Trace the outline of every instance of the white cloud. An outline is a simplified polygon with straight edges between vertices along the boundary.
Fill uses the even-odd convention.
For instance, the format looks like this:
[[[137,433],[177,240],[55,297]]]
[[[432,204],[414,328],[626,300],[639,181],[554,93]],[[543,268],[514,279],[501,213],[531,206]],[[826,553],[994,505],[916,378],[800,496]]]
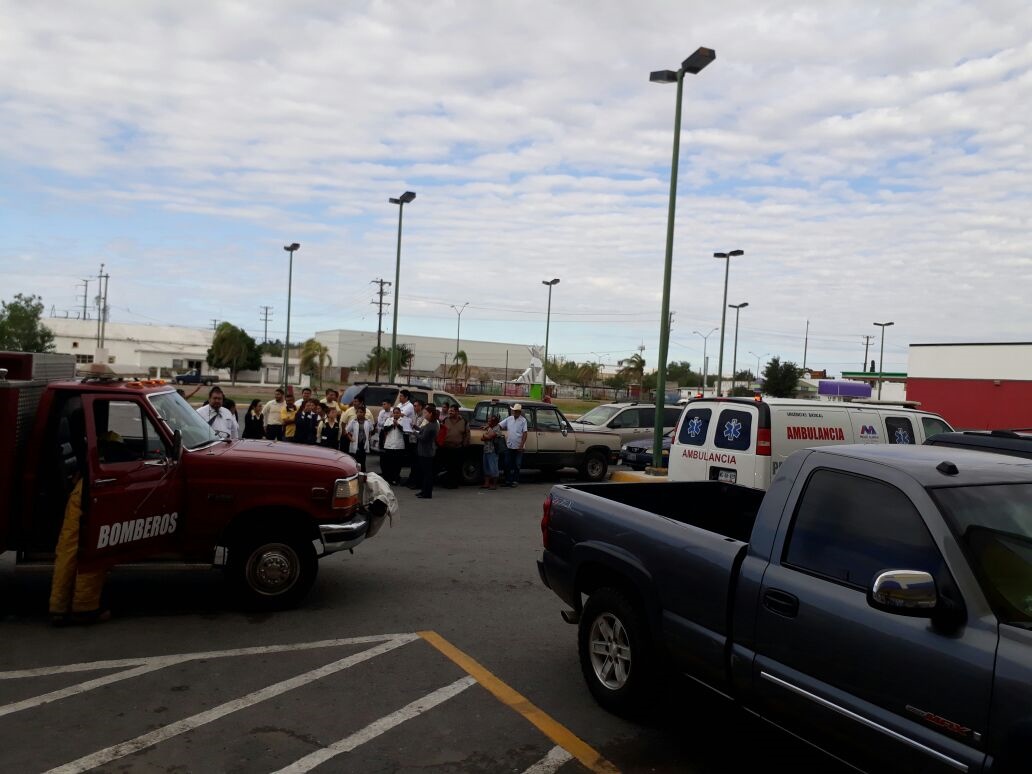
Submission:
[[[719,322],[723,275],[713,250],[742,247],[747,254],[732,265],[730,302],[746,301],[739,347],[801,360],[804,320],[811,319],[811,354],[836,369],[859,365],[861,340],[875,319],[895,318],[887,364],[902,366],[907,341],[1026,338],[1032,319],[1020,289],[1030,281],[1029,216],[1032,193],[1028,105],[1032,99],[1032,9],[1020,2],[713,4],[623,3],[308,3],[50,3],[46,14],[23,4],[0,1],[0,115],[7,131],[1,152],[5,286],[42,294],[48,305],[73,307],[74,283],[103,259],[111,267],[114,304],[172,322],[199,323],[214,315],[257,329],[257,304],[275,304],[282,329],[281,244],[301,240],[293,331],[370,322],[368,280],[393,273],[397,212],[385,199],[411,187],[419,197],[405,212],[401,325],[447,336],[452,322],[437,305],[475,298],[463,335],[504,328],[516,339],[542,338],[544,297],[536,280],[561,275],[553,300],[552,351],[578,353],[633,347],[642,338],[655,361],[675,89],[648,84],[648,71],[675,65],[698,44],[717,49],[715,64],[686,81],[672,306],[677,312],[672,356],[699,361],[702,343],[689,332]],[[564,313],[615,313],[605,324]],[[535,315],[490,311],[515,305]]]

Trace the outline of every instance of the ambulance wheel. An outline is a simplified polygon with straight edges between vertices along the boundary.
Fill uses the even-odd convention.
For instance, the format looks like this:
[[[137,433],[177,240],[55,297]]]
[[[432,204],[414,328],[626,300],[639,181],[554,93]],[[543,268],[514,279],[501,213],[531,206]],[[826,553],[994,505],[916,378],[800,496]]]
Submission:
[[[317,557],[311,541],[300,535],[269,532],[253,537],[244,537],[230,550],[229,563],[230,579],[239,600],[246,608],[260,610],[278,610],[291,608],[299,604],[314,583],[318,569]]]

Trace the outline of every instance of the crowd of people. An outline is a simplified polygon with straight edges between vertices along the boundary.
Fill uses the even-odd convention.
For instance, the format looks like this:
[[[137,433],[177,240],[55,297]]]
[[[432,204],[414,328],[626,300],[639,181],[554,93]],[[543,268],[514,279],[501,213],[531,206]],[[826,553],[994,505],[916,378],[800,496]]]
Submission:
[[[328,388],[323,399],[314,398],[311,388],[303,388],[299,402],[292,392],[276,388],[274,398],[266,402],[255,398],[244,413],[242,430],[235,408],[218,385],[210,389],[207,402],[196,411],[212,428],[232,438],[263,439],[326,447],[349,453],[365,470],[368,456],[374,447],[379,450],[381,474],[390,484],[415,489],[417,498],[431,498],[438,469],[443,469],[443,487],[453,489],[460,485],[466,450],[470,442],[469,426],[456,404],[439,407],[413,400],[408,390],[400,390],[397,405],[385,400],[375,417],[359,395],[346,407],[339,403],[339,391]],[[506,446],[497,417],[493,417],[484,435],[484,489],[496,489],[499,481],[499,458],[505,454]],[[503,486],[518,484],[518,456],[514,477],[508,477]],[[523,418],[522,437],[516,434],[521,454],[526,432],[526,422]],[[409,476],[403,480],[402,470],[409,467]]]

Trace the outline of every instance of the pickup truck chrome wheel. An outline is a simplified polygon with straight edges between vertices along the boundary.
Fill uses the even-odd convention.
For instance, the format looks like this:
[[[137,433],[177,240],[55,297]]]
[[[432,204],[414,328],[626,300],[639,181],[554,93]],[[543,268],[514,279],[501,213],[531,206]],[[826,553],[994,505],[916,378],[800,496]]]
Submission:
[[[262,610],[277,610],[296,606],[314,583],[318,569],[317,557],[311,540],[286,529],[286,534],[276,534],[279,530],[269,529],[253,536],[243,536],[230,547],[228,573],[237,595],[245,607]]]
[[[655,670],[658,662],[653,651],[647,620],[635,596],[627,589],[601,586],[588,592],[588,598],[581,613],[578,634],[578,648],[582,674],[591,693],[598,703],[609,711],[620,715],[635,716],[647,706],[655,681]]]
[[[622,688],[627,682],[631,671],[631,650],[626,629],[618,618],[611,613],[606,613],[594,619],[589,636],[592,666],[599,681],[608,688],[615,690]]]

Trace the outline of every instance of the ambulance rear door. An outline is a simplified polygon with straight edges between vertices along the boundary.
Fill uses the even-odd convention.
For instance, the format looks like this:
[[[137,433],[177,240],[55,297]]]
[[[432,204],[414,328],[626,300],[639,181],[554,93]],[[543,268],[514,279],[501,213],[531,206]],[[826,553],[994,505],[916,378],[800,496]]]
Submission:
[[[110,565],[176,551],[182,529],[182,498],[179,462],[172,458],[172,442],[163,435],[135,396],[83,395],[88,449],[87,480],[85,484],[87,495],[80,531],[80,561],[85,567],[93,564]]]

